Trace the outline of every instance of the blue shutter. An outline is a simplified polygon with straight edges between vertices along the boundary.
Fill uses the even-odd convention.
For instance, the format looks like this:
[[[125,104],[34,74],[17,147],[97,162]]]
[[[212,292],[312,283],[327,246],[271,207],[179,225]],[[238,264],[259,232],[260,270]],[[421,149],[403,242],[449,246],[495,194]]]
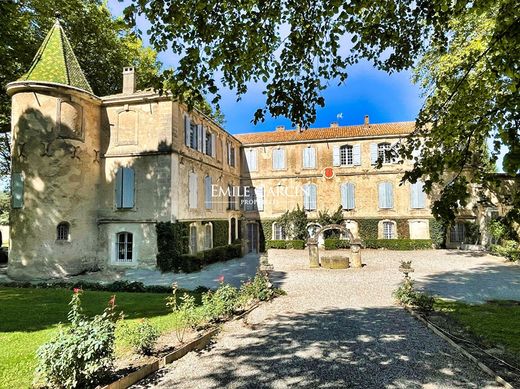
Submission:
[[[201,136],[202,142],[202,151],[205,155],[206,153],[206,135],[207,131],[205,126],[201,126],[202,128],[202,138]]]
[[[353,155],[353,165],[358,166],[362,165],[361,164],[361,153],[360,146],[359,144],[355,144],[353,147],[352,151]]]
[[[347,189],[347,184],[341,184],[340,188],[341,198],[341,204],[343,209],[348,209],[348,196],[347,192],[348,188]]]
[[[370,146],[370,150],[371,164],[374,165],[377,163],[378,157],[378,147],[377,143],[371,143]]]
[[[393,208],[393,187],[391,183],[386,183],[386,203],[387,207],[385,208]]]
[[[392,202],[392,191],[391,184],[386,182],[383,182],[379,184],[379,208],[392,208],[391,204]]]
[[[12,173],[12,204],[13,208],[22,208],[23,204],[24,190],[24,179],[22,173]]]
[[[310,154],[309,157],[310,168],[315,168],[316,166],[316,148],[312,147],[308,149]]]
[[[205,205],[206,209],[211,209],[212,207],[212,179],[210,176],[206,176],[205,179]]]
[[[123,188],[123,169],[125,168],[119,168],[117,171],[115,179],[115,192],[116,204],[116,208],[122,208],[123,206],[122,196]]]
[[[280,162],[280,169],[285,169],[285,149],[280,149],[280,158],[279,156]]]
[[[417,209],[424,208],[425,206],[425,198],[423,190],[423,183],[419,181],[415,182],[417,183],[411,185],[411,208]]]
[[[310,163],[309,160],[309,148],[307,147],[303,149],[303,167],[305,168],[309,168]]]
[[[135,184],[134,175],[134,170],[130,168],[123,168],[123,187],[122,204],[122,208],[134,208],[134,182]]]
[[[350,209],[354,209],[355,207],[355,188],[354,184],[350,183],[348,183],[347,186],[347,208]]]
[[[304,210],[309,210],[310,206],[310,193],[309,184],[308,186],[307,184],[303,186],[303,204]]]
[[[340,154],[340,147],[338,146],[334,146],[333,149],[333,166],[339,166],[341,165]]]
[[[257,203],[256,203],[258,212],[259,211],[263,211],[264,209],[264,188],[262,187],[257,187],[259,188],[255,188],[256,199]]]
[[[216,137],[215,133],[211,133],[211,155],[214,159],[216,156],[216,147],[217,149],[216,142]]]
[[[310,184],[308,184],[304,186],[304,209],[309,210],[316,210],[317,206],[317,194],[316,185]]]
[[[280,161],[279,154],[280,149],[273,149],[272,156],[272,164],[273,170],[278,170],[280,169],[279,164],[280,164],[279,159]]]

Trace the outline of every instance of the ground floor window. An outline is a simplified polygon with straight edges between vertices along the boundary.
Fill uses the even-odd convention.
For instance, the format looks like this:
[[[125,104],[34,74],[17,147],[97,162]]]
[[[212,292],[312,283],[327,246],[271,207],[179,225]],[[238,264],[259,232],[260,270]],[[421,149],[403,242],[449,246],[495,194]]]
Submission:
[[[282,225],[276,223],[274,224],[273,225],[273,236],[274,240],[284,240],[286,239],[286,235],[284,229]]]
[[[190,253],[193,254],[197,253],[197,227],[195,226],[190,226]]]
[[[205,250],[211,249],[213,246],[213,230],[212,225],[213,224],[210,223],[206,224],[204,228],[205,228],[204,242],[204,246]]]
[[[57,229],[57,240],[60,241],[68,241],[69,239],[70,227],[69,223],[65,222],[63,222],[58,224]]]
[[[395,235],[394,223],[390,221],[386,221],[388,222],[383,222],[383,239],[394,239]]]
[[[128,232],[122,232],[117,235],[117,252],[118,250],[117,260],[120,262],[132,262],[133,258],[133,234]]]
[[[465,230],[465,224],[462,222],[456,222],[455,224],[451,226],[450,233],[450,241],[453,242],[458,242],[456,243],[464,242],[465,238],[466,231]]]

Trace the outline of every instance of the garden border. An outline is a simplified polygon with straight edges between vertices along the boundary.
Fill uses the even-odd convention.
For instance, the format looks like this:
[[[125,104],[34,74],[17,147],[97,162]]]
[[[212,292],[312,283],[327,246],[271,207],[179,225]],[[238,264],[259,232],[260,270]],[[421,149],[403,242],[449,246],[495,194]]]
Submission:
[[[410,313],[412,317],[413,317],[421,322],[435,334],[444,340],[459,352],[471,361],[475,363],[479,369],[494,378],[495,381],[501,384],[508,389],[514,389],[514,386],[512,385],[502,377],[498,375],[495,371],[490,368],[467,350],[465,348],[443,333],[437,328],[421,314],[412,309],[408,307],[403,308]]]

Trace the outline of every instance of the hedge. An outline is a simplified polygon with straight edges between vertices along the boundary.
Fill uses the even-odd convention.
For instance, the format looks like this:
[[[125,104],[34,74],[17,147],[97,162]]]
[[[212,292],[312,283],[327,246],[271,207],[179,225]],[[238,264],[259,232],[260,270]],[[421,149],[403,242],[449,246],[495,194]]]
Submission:
[[[167,258],[163,258],[158,265],[162,272],[168,272],[170,271],[177,272],[181,271],[185,273],[200,271],[203,266],[222,261],[226,261],[234,258],[238,258],[242,256],[242,247],[241,243],[234,243],[234,244],[216,247],[194,254],[183,254],[177,257]]]
[[[350,241],[345,239],[331,238],[324,240],[324,244],[325,250],[329,250],[342,249],[350,248]]]
[[[382,248],[394,250],[410,250],[431,249],[433,244],[431,239],[368,239],[363,241],[366,248],[378,249]]]
[[[265,245],[266,249],[272,248],[277,249],[297,249],[301,250],[305,248],[305,241],[301,240],[267,240]]]

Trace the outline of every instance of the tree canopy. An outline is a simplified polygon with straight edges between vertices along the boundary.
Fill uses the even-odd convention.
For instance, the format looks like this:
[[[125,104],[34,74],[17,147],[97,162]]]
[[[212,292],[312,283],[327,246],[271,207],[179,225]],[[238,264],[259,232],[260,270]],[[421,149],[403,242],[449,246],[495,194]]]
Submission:
[[[125,19],[135,26],[136,15],[144,15],[152,25],[148,32],[153,47],[159,51],[170,50],[179,56],[178,66],[162,74],[168,89],[192,106],[204,95],[210,95],[216,105],[220,98],[218,84],[235,90],[239,99],[248,89],[248,82],[264,83],[265,105],[255,112],[254,122],[263,121],[266,114],[288,117],[294,125],[306,128],[316,120],[316,107],[326,104],[321,93],[329,82],[343,83],[347,80],[349,67],[361,60],[369,60],[378,68],[389,73],[416,67],[415,79],[425,90],[425,103],[417,118],[415,132],[401,149],[401,155],[410,158],[413,150],[422,142],[422,157],[417,159],[413,171],[405,174],[403,179],[413,182],[420,178],[425,180],[427,192],[437,191],[441,196],[432,207],[436,217],[453,219],[457,206],[465,204],[471,183],[496,190],[496,180],[490,169],[496,160],[501,146],[507,149],[503,169],[509,176],[517,176],[520,169],[519,107],[520,73],[520,11],[515,0],[425,0],[411,1],[379,0],[348,2],[337,0],[222,1],[218,0],[134,0],[125,10]],[[196,90],[201,94],[183,94],[185,90]],[[488,150],[485,145],[491,139],[492,147]]]

